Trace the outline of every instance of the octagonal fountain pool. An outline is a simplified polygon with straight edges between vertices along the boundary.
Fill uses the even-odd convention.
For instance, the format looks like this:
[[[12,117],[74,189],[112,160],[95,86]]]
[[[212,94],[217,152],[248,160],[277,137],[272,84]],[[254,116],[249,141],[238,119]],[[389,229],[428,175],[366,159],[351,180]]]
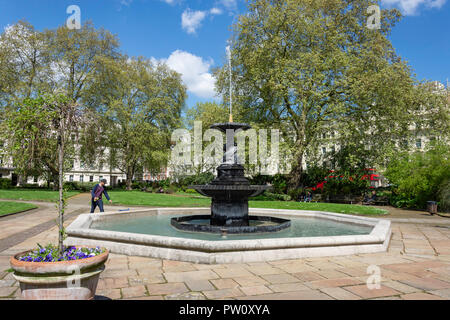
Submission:
[[[205,217],[210,213],[210,208],[161,208],[157,209],[137,210],[124,213],[90,214],[80,215],[67,229],[66,245],[101,245],[116,253],[202,263],[232,263],[266,261],[318,256],[328,256],[385,251],[391,235],[390,221],[359,216],[353,216],[327,212],[267,209],[250,209],[250,217],[270,217],[284,221],[290,221],[290,226],[277,232],[232,234],[225,232],[219,233],[182,231],[170,223],[176,216],[182,224],[183,218],[199,215],[198,219],[189,219],[188,223],[195,223],[198,227],[209,222]],[[250,221],[250,226],[270,224],[270,220],[259,219]]]

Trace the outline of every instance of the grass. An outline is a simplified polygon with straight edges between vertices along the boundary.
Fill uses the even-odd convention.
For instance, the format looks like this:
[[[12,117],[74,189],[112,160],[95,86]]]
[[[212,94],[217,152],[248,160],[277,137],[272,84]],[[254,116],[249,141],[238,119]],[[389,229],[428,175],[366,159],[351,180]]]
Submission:
[[[37,208],[37,206],[33,204],[27,203],[0,201],[0,216],[8,214],[15,213],[31,209]]]
[[[211,202],[209,198],[199,195],[194,195],[185,193],[167,194],[148,193],[137,191],[110,191],[108,193],[115,204],[135,206],[172,207],[209,207]],[[386,214],[387,210],[366,206],[346,204],[322,203],[304,203],[289,201],[249,201],[249,206],[253,208],[289,209],[298,210],[324,211],[348,214],[377,215]]]
[[[118,204],[136,206],[172,207],[206,207],[210,205],[210,199],[200,195],[176,194],[167,194],[149,193],[138,191],[107,191],[114,204]]]
[[[324,203],[316,202],[318,203],[308,203],[288,201],[249,201],[249,206],[255,208],[287,209],[299,210],[322,211],[349,214],[372,215],[382,215],[387,213],[386,210],[368,206],[348,204]]]
[[[60,197],[58,191],[44,190],[22,189],[9,189],[5,190],[0,190],[0,199],[24,200],[35,201],[42,201],[51,202],[56,200]],[[71,191],[66,193],[70,197],[75,195],[79,193],[78,191]]]

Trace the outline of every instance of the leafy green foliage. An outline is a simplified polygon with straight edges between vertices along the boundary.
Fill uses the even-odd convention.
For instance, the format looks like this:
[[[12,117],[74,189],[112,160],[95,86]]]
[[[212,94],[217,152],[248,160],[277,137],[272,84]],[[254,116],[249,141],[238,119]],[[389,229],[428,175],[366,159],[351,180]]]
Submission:
[[[448,204],[448,187],[450,179],[450,149],[448,145],[441,144],[433,147],[425,152],[406,153],[398,154],[397,157],[390,162],[385,173],[386,176],[393,185],[391,203],[400,207],[405,207],[426,208],[426,201],[440,201],[444,206]]]
[[[135,174],[145,167],[146,169],[159,171],[162,166],[166,164],[169,151],[171,130],[180,126],[181,111],[184,106],[186,95],[186,89],[182,82],[179,74],[171,70],[164,64],[153,65],[149,59],[139,58],[130,58],[123,56],[117,59],[103,59],[98,71],[97,82],[90,89],[90,103],[95,106],[100,118],[99,127],[105,138],[102,145],[109,148],[110,153],[104,153],[104,150],[94,148],[91,150],[97,158],[104,157],[110,166],[118,168],[127,175],[127,189],[132,189],[132,180]]]
[[[397,9],[382,10],[381,30],[370,30],[366,25],[368,16],[367,9],[371,2],[364,0],[287,0],[283,1],[263,0],[249,0],[247,15],[241,15],[233,27],[232,64],[234,79],[236,105],[239,113],[246,122],[255,122],[282,129],[284,136],[295,135],[291,147],[294,152],[291,184],[297,188],[301,183],[303,157],[309,146],[314,146],[320,134],[332,127],[342,131],[342,141],[358,141],[372,135],[367,128],[373,117],[386,119],[375,131],[381,138],[377,142],[380,147],[384,141],[392,142],[411,120],[410,108],[418,106],[413,93],[415,83],[409,66],[397,56],[389,38],[390,31],[401,16]],[[218,91],[223,94],[224,101],[228,101],[228,66],[216,71]],[[365,143],[356,145],[357,149],[364,148]],[[317,152],[317,148],[311,148],[310,152]],[[357,129],[359,135],[352,134]]]
[[[262,194],[262,195],[255,197],[251,198],[252,201],[288,201],[292,200],[291,195],[280,194],[278,193],[272,193],[267,191]]]
[[[8,189],[12,188],[11,179],[4,178],[0,178],[0,189]]]
[[[73,191],[90,192],[97,183],[98,182],[78,182],[72,181],[74,182],[64,182],[64,189],[68,191]]]
[[[285,194],[286,196],[288,189],[288,183],[289,177],[286,175],[279,174],[271,175],[261,175],[259,174],[249,179],[251,184],[260,185],[271,184],[272,188],[271,192],[279,194]]]
[[[177,182],[176,185],[186,188],[190,185],[202,185],[210,183],[214,178],[214,175],[210,172],[204,172],[194,175],[188,175],[183,177],[179,177]]]
[[[312,165],[307,166],[306,172],[302,175],[302,179],[301,182],[304,187],[313,187],[317,185],[318,183],[322,182],[329,173],[330,170],[324,167],[325,166],[320,166],[312,164]]]
[[[357,172],[343,172],[341,171],[332,173],[328,176],[324,185],[323,192],[324,195],[335,196],[341,196],[350,195],[355,196],[364,194],[368,189],[370,184],[368,179],[362,179],[365,173],[364,170],[360,170]]]

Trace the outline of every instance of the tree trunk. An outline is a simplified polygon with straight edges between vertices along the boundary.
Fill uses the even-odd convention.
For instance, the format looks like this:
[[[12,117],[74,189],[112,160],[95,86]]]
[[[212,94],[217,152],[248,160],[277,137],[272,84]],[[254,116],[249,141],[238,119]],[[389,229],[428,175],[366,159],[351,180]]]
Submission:
[[[132,183],[133,173],[131,167],[129,167],[127,168],[126,179],[126,189],[129,191],[133,190],[132,189]]]
[[[295,160],[294,167],[291,173],[290,184],[291,189],[296,189],[300,187],[301,185],[302,178],[303,174],[303,168],[302,164],[303,162],[303,158],[304,148],[300,146]]]
[[[63,252],[63,245],[64,225],[63,227],[64,219],[64,209],[63,186],[63,169],[64,147],[63,135],[64,129],[64,123],[61,115],[59,130],[58,139],[58,163],[59,175],[58,179],[59,199],[58,214],[59,212],[59,246],[58,246],[61,256]]]
[[[126,181],[126,187],[127,185],[126,189],[129,191],[133,190],[132,189],[132,181],[131,177],[127,174]]]
[[[53,186],[53,190],[56,191],[60,190],[59,189],[59,175],[56,171],[56,173],[52,173]],[[59,146],[58,147],[59,149]]]

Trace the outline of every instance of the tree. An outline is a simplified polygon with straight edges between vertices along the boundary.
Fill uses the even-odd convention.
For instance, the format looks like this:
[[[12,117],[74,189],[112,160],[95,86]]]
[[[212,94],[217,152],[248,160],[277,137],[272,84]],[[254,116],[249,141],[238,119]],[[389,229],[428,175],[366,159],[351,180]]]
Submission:
[[[113,155],[109,162],[126,174],[127,189],[131,190],[132,179],[139,169],[159,169],[162,164],[166,163],[170,141],[171,130],[181,125],[181,111],[184,106],[186,97],[186,89],[182,83],[179,74],[171,70],[164,64],[153,65],[149,60],[142,58],[129,58],[125,56],[118,60],[104,59],[98,72],[99,77],[95,85],[90,88],[91,100],[98,106],[97,111],[101,116],[102,121],[97,128],[106,138],[106,145],[109,150],[109,155]]]
[[[11,114],[7,122],[9,131],[12,137],[10,141],[9,147],[13,156],[19,168],[26,168],[27,166],[23,164],[27,162],[33,163],[42,161],[45,152],[52,154],[57,160],[59,200],[58,204],[59,220],[59,250],[62,254],[64,231],[63,226],[64,218],[63,174],[71,160],[66,151],[73,148],[74,139],[73,134],[76,127],[81,125],[82,111],[80,107],[64,94],[48,95],[41,95],[35,98],[26,98],[15,113]]]
[[[204,141],[203,142],[204,133],[215,123],[222,123],[228,121],[229,114],[227,109],[224,105],[213,102],[198,102],[196,106],[187,110],[185,118],[186,122],[185,125],[191,132],[191,138],[194,138],[194,134],[198,134],[201,142],[202,150],[202,157],[195,158],[201,161],[198,162],[194,161],[190,164],[181,164],[171,163],[171,166],[175,168],[174,173],[177,179],[187,179],[186,175],[190,174],[201,176],[210,176],[205,173],[210,173],[218,164],[211,162],[210,159],[205,159],[203,156],[203,152],[209,143]],[[195,128],[195,122],[201,122],[201,132],[196,133]],[[194,139],[191,142],[191,150],[192,154],[196,151],[194,147]],[[194,160],[194,155],[190,157]]]
[[[87,88],[91,86],[93,81],[95,81],[95,73],[99,70],[98,65],[104,58],[115,59],[119,58],[118,48],[119,44],[117,37],[102,28],[95,29],[90,21],[84,23],[80,29],[70,29],[65,26],[61,26],[54,30],[48,30],[44,32],[48,43],[48,53],[51,64],[53,75],[51,84],[53,88],[64,89],[72,100],[79,102],[80,99],[89,100],[89,96],[85,94]]]
[[[90,22],[85,23],[81,29],[68,29],[65,25],[54,30],[38,31],[25,21],[21,21],[16,24],[7,28],[0,38],[0,75],[5,81],[0,86],[0,104],[3,112],[0,118],[14,117],[16,113],[22,109],[24,101],[28,98],[35,98],[44,92],[51,94],[65,91],[72,102],[89,106],[85,101],[89,101],[89,97],[86,93],[97,76],[98,65],[103,57],[114,59],[118,57],[118,40],[110,33],[102,29],[95,29]],[[22,150],[14,150],[14,159],[16,170],[22,176],[38,176],[51,177],[57,187],[58,175],[58,158],[56,153],[52,152],[55,147],[55,140],[48,130],[45,118],[39,119],[35,118],[37,131],[33,133],[33,148],[31,154],[24,141]],[[86,125],[76,129],[79,134],[79,141],[83,150],[82,156],[87,158],[92,157],[88,146],[95,145],[98,140],[98,133]],[[92,123],[92,112],[84,112],[85,124]],[[65,151],[69,158],[74,153],[73,146],[69,146]],[[8,131],[4,131],[2,139],[9,143],[10,136]],[[18,149],[19,144],[12,142]]]
[[[203,130],[205,131],[210,128],[211,125],[215,123],[220,123],[228,121],[229,113],[228,109],[224,105],[213,102],[198,102],[194,108],[187,110],[186,114],[186,118],[187,122],[186,124],[188,128],[194,128],[194,121],[201,121]]]
[[[388,166],[385,174],[393,186],[393,203],[400,207],[408,207],[425,208],[427,201],[440,201],[442,205],[447,205],[446,209],[448,209],[448,201],[449,191],[448,186],[450,182],[450,148],[447,143],[438,142],[423,153],[419,151],[412,153],[404,152],[398,153],[396,158],[391,161]]]
[[[368,17],[367,8],[372,2],[361,0],[283,0],[248,0],[248,14],[240,16],[234,27],[232,56],[236,101],[245,119],[257,121],[269,126],[282,128],[286,137],[291,133],[295,133],[293,148],[295,152],[291,183],[295,188],[301,184],[303,155],[321,133],[332,125],[339,128],[342,123],[347,123],[356,117],[367,122],[382,113],[387,119],[382,128],[397,132],[402,129],[412,102],[413,81],[409,67],[397,56],[388,38],[391,29],[401,16],[398,10],[381,10],[381,30],[372,30],[366,27]],[[218,91],[227,99],[226,66],[216,71]],[[395,127],[389,127],[387,123],[396,123]]]
[[[49,82],[51,74],[47,53],[48,53],[48,43],[43,33],[35,30],[33,26],[25,21],[19,21],[17,24],[7,27],[4,32],[0,35],[0,73],[3,79],[0,89],[1,104],[5,106],[20,102],[25,98],[30,97],[36,97],[39,91],[45,91],[49,89]]]

